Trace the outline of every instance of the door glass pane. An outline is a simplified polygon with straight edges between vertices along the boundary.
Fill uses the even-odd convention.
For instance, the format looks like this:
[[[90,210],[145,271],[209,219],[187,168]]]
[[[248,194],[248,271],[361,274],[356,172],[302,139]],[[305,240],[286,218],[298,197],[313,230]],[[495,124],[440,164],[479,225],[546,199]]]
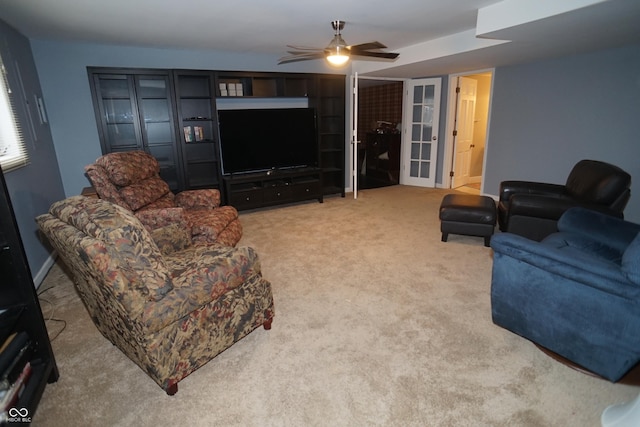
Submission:
[[[435,86],[431,85],[427,86],[424,86],[425,94],[424,98],[425,104],[433,105],[434,104],[435,90]]]
[[[422,141],[430,141],[432,136],[432,127],[427,125],[423,125],[422,131],[423,129],[422,137]]]
[[[142,101],[143,114],[145,121],[169,121],[169,111],[168,104],[166,99],[146,99]]]
[[[411,161],[410,172],[410,176],[413,177],[418,177],[419,169],[419,162],[417,161]]]
[[[422,121],[425,125],[426,124],[432,125],[433,121],[433,106],[431,106],[425,105],[423,109]]]
[[[103,104],[107,123],[133,123],[133,114],[130,100],[126,99],[104,99]]]
[[[418,159],[420,156],[420,144],[418,143],[412,143],[411,146],[411,159]]]
[[[167,97],[166,83],[164,79],[139,79],[139,95],[142,97]]]
[[[420,145],[422,145],[422,149],[421,156],[420,155],[421,160],[431,160],[431,144],[429,143],[424,143]]]
[[[107,124],[107,136],[109,143],[112,148],[117,147],[121,147],[125,146],[136,147],[137,145],[137,140],[135,132],[134,124]]]
[[[99,78],[100,93],[102,98],[129,98],[129,93],[128,82],[125,78],[119,79],[115,79]]]
[[[422,115],[422,105],[414,105],[413,110],[412,122],[417,123],[421,122]]]
[[[170,123],[167,122],[163,123],[146,123],[147,131],[148,144],[169,143],[172,141],[172,136]]]
[[[412,135],[411,139],[414,141],[418,141],[421,140],[421,125],[419,124],[413,124],[412,127]]]
[[[421,104],[422,103],[423,95],[423,86],[415,86],[414,88],[414,92],[413,103]]]
[[[430,163],[428,162],[421,162],[420,175],[421,178],[429,178],[430,174],[429,175],[430,169]]]

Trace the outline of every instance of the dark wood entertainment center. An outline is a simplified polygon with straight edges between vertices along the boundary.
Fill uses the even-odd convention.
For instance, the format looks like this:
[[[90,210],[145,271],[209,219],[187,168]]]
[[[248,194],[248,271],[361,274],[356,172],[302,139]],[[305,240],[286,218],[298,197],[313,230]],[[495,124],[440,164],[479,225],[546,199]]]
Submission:
[[[225,188],[230,204],[240,210],[316,199],[321,203],[323,202],[322,181],[322,171],[318,168],[297,168],[293,169],[244,174],[224,177]]]
[[[345,99],[346,75],[293,73],[115,68],[87,67],[102,150],[103,154],[118,151],[145,150],[157,158],[161,167],[161,175],[169,184],[172,191],[205,188],[219,188],[225,202],[239,209],[248,209],[314,199],[322,202],[324,196],[334,194],[345,195]],[[268,102],[271,97],[276,105],[285,98],[303,101],[317,113],[318,166],[223,176],[218,125],[218,105],[228,99],[241,103],[259,100]]]

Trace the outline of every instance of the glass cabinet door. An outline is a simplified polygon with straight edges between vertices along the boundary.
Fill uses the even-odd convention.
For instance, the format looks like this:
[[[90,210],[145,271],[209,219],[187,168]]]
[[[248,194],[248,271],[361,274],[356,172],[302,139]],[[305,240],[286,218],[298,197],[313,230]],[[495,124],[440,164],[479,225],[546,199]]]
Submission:
[[[90,71],[95,108],[103,154],[122,151],[143,150],[154,156],[160,164],[160,175],[168,184],[172,191],[184,189],[176,134],[171,82],[169,73],[134,73],[112,74],[98,70]]]
[[[178,154],[171,95],[169,75],[140,75],[135,77],[135,86],[141,126],[143,146],[145,150],[156,158],[160,165],[160,174],[172,189],[182,188],[180,174],[178,166]]]
[[[140,131],[137,120],[138,112],[135,104],[135,100],[132,96],[133,90],[133,81],[125,75],[96,75],[94,81],[99,98],[98,105],[102,127],[102,142],[103,153],[114,151],[122,151],[142,149],[142,141],[140,137]]]

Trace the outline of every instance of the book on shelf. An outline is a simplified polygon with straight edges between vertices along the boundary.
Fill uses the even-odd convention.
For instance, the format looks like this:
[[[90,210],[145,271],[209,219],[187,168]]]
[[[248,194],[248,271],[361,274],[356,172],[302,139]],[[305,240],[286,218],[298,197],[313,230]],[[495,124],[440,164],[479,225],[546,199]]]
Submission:
[[[27,333],[23,331],[10,335],[5,341],[2,346],[2,351],[0,351],[0,374],[2,374],[9,369],[14,361],[14,358],[19,354],[22,349],[31,342]]]
[[[0,379],[0,390],[4,390],[8,389],[16,382],[23,370],[26,365],[29,364],[33,354],[33,348],[30,342],[26,347],[23,348],[20,352],[14,359],[12,364],[2,376],[2,379]]]
[[[27,384],[32,372],[32,367],[29,361],[23,368],[19,376],[9,389],[0,392],[0,412],[5,416],[5,414],[10,408],[14,406],[21,396]]]
[[[194,126],[194,131],[195,141],[198,142],[203,140],[204,138],[204,130],[202,126]]]
[[[24,368],[29,362],[33,354],[33,345],[26,332],[20,332],[7,339],[11,341],[0,351],[0,391],[9,389],[16,381],[21,374]]]
[[[183,130],[184,134],[185,142],[188,143],[193,141],[192,128],[191,126],[184,126]]]

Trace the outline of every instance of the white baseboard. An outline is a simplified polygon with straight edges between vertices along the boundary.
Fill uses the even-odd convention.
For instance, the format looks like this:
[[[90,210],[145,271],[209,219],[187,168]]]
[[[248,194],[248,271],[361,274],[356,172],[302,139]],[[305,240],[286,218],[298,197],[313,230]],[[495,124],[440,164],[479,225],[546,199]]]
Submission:
[[[34,285],[37,290],[44,280],[47,274],[51,268],[54,264],[57,257],[57,255],[54,251],[47,259],[43,264],[38,272],[33,279]]]

